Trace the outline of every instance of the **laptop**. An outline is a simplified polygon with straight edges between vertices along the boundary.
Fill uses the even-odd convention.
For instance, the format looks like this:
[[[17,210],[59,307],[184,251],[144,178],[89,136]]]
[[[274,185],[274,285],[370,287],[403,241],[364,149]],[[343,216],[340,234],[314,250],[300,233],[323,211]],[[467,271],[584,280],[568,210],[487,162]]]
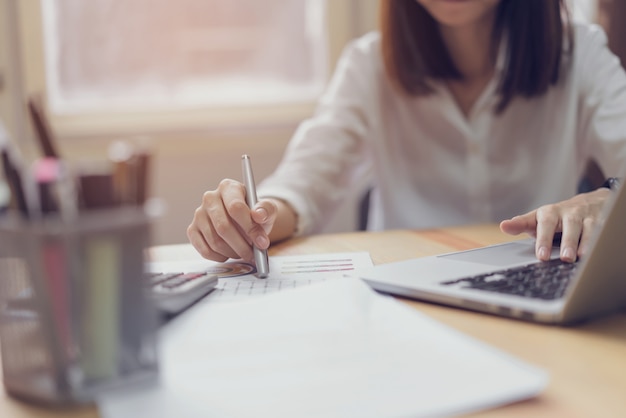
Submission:
[[[603,213],[604,223],[595,231],[591,241],[590,251],[575,263],[566,263],[559,260],[559,249],[555,245],[550,261],[541,262],[536,259],[534,239],[527,239],[470,250],[414,259],[381,265],[359,272],[359,276],[374,289],[386,293],[482,312],[536,322],[566,325],[576,323],[609,314],[626,308],[626,187],[620,187],[607,203]]]

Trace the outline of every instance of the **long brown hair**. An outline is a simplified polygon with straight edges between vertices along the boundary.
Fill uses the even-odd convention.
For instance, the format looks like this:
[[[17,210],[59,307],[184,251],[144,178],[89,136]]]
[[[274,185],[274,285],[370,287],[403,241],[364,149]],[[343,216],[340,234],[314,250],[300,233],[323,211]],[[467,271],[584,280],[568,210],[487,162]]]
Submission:
[[[506,35],[507,43],[506,63],[499,87],[500,100],[496,109],[498,113],[504,110],[515,96],[532,97],[545,93],[551,85],[555,85],[559,80],[565,50],[572,52],[573,38],[569,15],[564,0],[501,0],[497,8],[491,48],[494,55],[502,37]],[[380,0],[380,22],[382,38],[382,51],[386,71],[393,83],[409,95],[424,95],[432,91],[427,79],[463,79],[462,75],[455,66],[447,50],[435,19],[415,0]]]

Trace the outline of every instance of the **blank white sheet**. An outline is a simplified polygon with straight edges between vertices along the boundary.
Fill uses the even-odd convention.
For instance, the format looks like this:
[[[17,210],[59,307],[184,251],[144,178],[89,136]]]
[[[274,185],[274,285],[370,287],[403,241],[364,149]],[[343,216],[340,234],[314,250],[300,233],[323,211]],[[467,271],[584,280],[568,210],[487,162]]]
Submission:
[[[450,416],[485,409],[536,396],[545,388],[548,378],[545,372],[435,321],[391,298],[377,294],[361,281],[353,278],[342,278],[256,298],[224,304],[200,304],[171,322],[160,332],[161,380],[153,386],[103,394],[97,403],[104,418],[136,416],[167,417],[352,417]]]

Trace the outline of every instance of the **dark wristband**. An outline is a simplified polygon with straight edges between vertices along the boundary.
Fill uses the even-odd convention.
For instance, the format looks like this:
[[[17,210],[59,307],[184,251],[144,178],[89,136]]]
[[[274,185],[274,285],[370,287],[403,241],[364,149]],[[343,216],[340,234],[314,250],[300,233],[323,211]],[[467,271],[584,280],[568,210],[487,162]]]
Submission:
[[[617,190],[621,182],[619,178],[614,177],[610,177],[605,180],[605,181],[601,186],[601,188],[607,188],[611,190]]]

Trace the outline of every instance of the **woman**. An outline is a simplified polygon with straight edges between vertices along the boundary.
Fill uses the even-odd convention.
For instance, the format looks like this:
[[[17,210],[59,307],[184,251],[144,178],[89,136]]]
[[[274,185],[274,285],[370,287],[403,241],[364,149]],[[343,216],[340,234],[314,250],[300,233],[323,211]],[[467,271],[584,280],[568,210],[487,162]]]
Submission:
[[[354,41],[346,49],[315,115],[298,128],[277,170],[259,186],[260,202],[253,208],[246,207],[242,183],[224,179],[215,190],[206,192],[187,232],[190,241],[202,256],[219,262],[231,257],[253,260],[251,242],[263,250],[272,242],[296,235],[316,232],[357,178],[367,175],[373,188],[369,229],[421,228],[502,220],[500,229],[509,234],[527,233],[536,236],[536,255],[541,260],[548,259],[555,234],[561,233],[561,259],[571,262],[584,253],[593,227],[599,222],[600,210],[611,192],[607,187],[576,196],[576,186],[589,158],[597,161],[605,174],[615,176],[626,166],[626,77],[617,59],[608,51],[604,34],[598,28],[570,23],[562,0],[384,0],[381,4],[381,30]]]

